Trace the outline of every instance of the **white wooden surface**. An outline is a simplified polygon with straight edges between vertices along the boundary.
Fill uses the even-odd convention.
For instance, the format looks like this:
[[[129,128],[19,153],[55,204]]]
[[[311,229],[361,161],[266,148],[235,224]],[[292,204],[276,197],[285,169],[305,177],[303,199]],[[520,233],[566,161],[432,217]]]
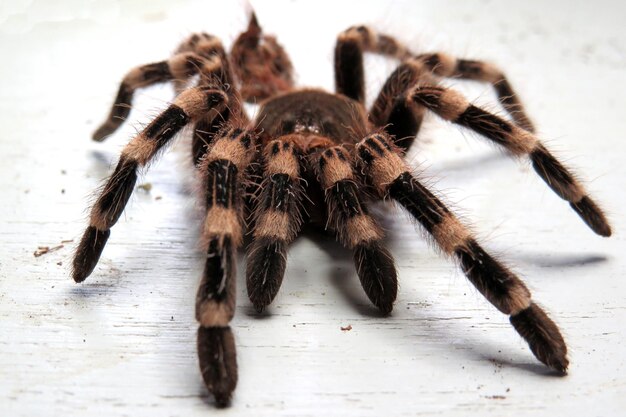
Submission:
[[[514,162],[468,133],[463,133],[431,117],[411,158],[461,215],[472,223],[488,249],[499,254],[521,274],[564,331],[571,351],[571,373],[565,378],[555,377],[537,362],[503,316],[481,298],[454,265],[431,250],[404,215],[394,209],[387,209],[389,244],[396,257],[402,286],[393,316],[382,319],[368,303],[359,286],[348,252],[325,237],[301,238],[292,245],[284,286],[268,313],[258,317],[250,307],[240,275],[238,314],[234,320],[241,377],[231,409],[215,411],[202,385],[196,363],[193,303],[203,257],[196,249],[199,216],[193,202],[184,146],[164,156],[141,181],[153,184],[150,192],[138,190],[111,238],[96,272],[82,285],[73,284],[68,273],[73,248],[85,225],[87,201],[106,175],[124,143],[173,96],[170,87],[153,88],[143,93],[125,128],[102,145],[89,141],[91,132],[107,111],[121,77],[130,66],[162,59],[188,34],[202,29],[219,35],[229,44],[246,23],[243,2],[172,1],[64,2],[2,2],[0,6],[0,157],[0,416],[68,415],[149,416],[237,415],[278,416],[548,415],[617,416],[626,411],[624,211],[626,108],[626,34],[623,24],[626,8],[621,1],[569,2],[423,2],[253,1],[263,27],[277,34],[292,55],[301,83],[332,88],[332,49],[336,33],[353,23],[370,23],[405,40],[419,52],[440,49],[463,56],[488,59],[505,68],[549,146],[578,171],[612,218],[614,236],[608,240],[597,237],[539,180],[525,162]],[[488,86],[451,81],[479,103],[498,111]],[[392,67],[379,59],[368,60],[371,96]],[[37,246],[53,246],[74,238],[57,251],[35,258]]]

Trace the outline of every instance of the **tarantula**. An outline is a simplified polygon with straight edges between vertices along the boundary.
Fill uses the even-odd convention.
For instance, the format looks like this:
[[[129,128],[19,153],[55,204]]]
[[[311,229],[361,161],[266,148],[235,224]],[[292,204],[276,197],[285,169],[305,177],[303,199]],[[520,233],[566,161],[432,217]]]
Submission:
[[[229,324],[235,311],[235,256],[247,230],[251,241],[247,248],[246,286],[250,301],[259,312],[271,303],[280,288],[286,265],[287,248],[306,222],[323,225],[352,251],[357,273],[368,299],[385,314],[390,313],[397,293],[397,277],[393,259],[383,243],[384,231],[367,209],[372,200],[393,199],[417,220],[444,253],[456,258],[468,279],[498,310],[508,315],[515,330],[526,340],[536,358],[562,375],[568,368],[567,347],[557,326],[535,302],[525,284],[506,267],[483,249],[469,231],[431,191],[422,184],[402,157],[415,139],[426,111],[473,131],[516,156],[528,155],[537,174],[599,235],[610,236],[611,229],[603,213],[571,173],[543,146],[511,85],[497,67],[481,61],[458,59],[442,53],[416,54],[391,37],[364,26],[351,27],[339,35],[334,52],[336,93],[294,87],[290,58],[274,37],[264,34],[253,13],[247,30],[239,35],[228,55],[217,37],[196,33],[183,42],[169,60],[136,67],[124,77],[108,119],[92,135],[98,142],[114,132],[128,116],[134,91],[156,83],[173,81],[177,94],[174,102],[129,142],[91,211],[89,223],[73,259],[73,280],[81,283],[92,272],[134,188],[139,168],[147,166],[186,125],[193,125],[192,156],[203,185],[202,200],[207,210],[202,232],[207,261],[196,298],[197,344],[201,374],[218,407],[228,405],[238,379],[234,338]],[[512,122],[469,103],[462,95],[437,83],[443,76],[491,83]],[[369,111],[365,107],[363,54],[376,53],[399,61]],[[257,116],[251,121],[241,103],[261,103]]]

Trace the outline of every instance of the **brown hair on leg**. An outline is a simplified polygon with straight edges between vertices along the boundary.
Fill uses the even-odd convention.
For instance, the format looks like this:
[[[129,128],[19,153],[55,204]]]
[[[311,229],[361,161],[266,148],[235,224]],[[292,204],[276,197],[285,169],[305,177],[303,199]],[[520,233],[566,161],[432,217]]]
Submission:
[[[253,240],[247,251],[247,259],[246,280],[248,295],[256,310],[260,312],[273,301],[281,285],[286,265],[287,246],[296,236],[300,229],[302,218],[301,211],[303,192],[300,182],[300,152],[290,140],[286,137],[268,143],[264,150],[263,183],[254,215]]]
[[[390,313],[397,295],[397,276],[392,255],[385,248],[383,242],[384,234],[382,229],[373,217],[369,214],[359,189],[351,161],[352,157],[343,147],[338,146],[322,150],[311,155],[310,159],[319,181],[325,193],[328,216],[328,223],[335,232],[343,245],[353,250],[353,256],[356,269],[363,288],[373,304],[386,314]]]
[[[530,293],[522,281],[505,266],[490,255],[479,245],[468,230],[433,193],[421,184],[410,172],[409,167],[404,164],[403,169],[399,166],[400,161],[395,153],[388,137],[379,134],[370,136],[357,145],[363,170],[376,189],[384,195],[393,199],[405,208],[433,238],[435,242],[442,251],[457,258],[465,274],[472,284],[498,309],[511,317],[511,321],[517,331],[529,343],[531,350],[540,361],[560,372],[564,373],[568,364],[565,343],[557,327],[543,311],[539,312],[532,301]],[[403,171],[395,179],[389,180],[390,171],[381,171],[380,166],[394,166],[394,172]],[[386,164],[379,161],[389,159]]]
[[[237,383],[236,349],[233,336],[229,324],[235,314],[236,294],[236,250],[241,246],[243,233],[242,206],[246,169],[256,154],[255,147],[257,138],[250,131],[240,127],[226,127],[218,133],[212,146],[201,160],[199,170],[204,186],[204,200],[207,212],[202,232],[202,240],[206,250],[206,261],[196,298],[196,318],[200,325],[197,338],[199,362],[203,379],[207,388],[214,396],[218,406],[227,406]]]
[[[137,177],[138,168],[147,164],[163,149],[167,146],[175,135],[187,124],[196,120],[204,114],[214,111],[219,112],[226,104],[227,98],[221,91],[209,89],[192,89],[186,91],[177,98],[175,102],[159,115],[143,130],[125,146],[115,170],[106,183],[91,210],[90,223],[83,236],[74,257],[72,276],[76,282],[82,282],[91,274],[99,259],[110,234],[109,230],[119,219],[132,193]]]
[[[415,101],[423,105],[444,119],[472,130],[496,144],[503,147],[515,156],[529,155],[536,172],[550,187],[561,198],[569,202],[571,206],[589,227],[596,233],[602,236],[611,236],[611,228],[604,214],[597,204],[588,196],[585,190],[572,173],[559,162],[545,147],[534,134],[512,123],[469,103],[461,94],[451,89],[435,86],[418,86],[411,91],[409,100]]]

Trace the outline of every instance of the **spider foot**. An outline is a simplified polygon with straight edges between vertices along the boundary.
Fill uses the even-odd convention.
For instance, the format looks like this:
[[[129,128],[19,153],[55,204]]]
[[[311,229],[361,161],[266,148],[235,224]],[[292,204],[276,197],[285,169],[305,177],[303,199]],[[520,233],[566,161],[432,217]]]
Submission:
[[[237,384],[238,377],[234,337],[230,327],[215,327],[211,328],[199,327],[197,339],[197,346],[201,373],[205,384],[208,390],[214,397],[217,406],[221,408],[230,406],[232,394]]]
[[[266,237],[262,237],[254,242],[249,252],[247,265],[246,280],[248,295],[257,312],[262,312],[273,300],[277,294],[280,288],[286,266],[286,244],[283,240]]]
[[[579,202],[570,202],[570,205],[583,220],[595,233],[604,237],[610,237],[612,233],[611,228],[602,211],[593,200],[591,200],[588,196],[584,196]]]
[[[95,141],[100,142],[104,141],[107,137],[111,135],[116,131],[119,126],[116,125],[107,121],[100,126],[92,135],[92,139]]]
[[[510,317],[510,321],[513,326],[523,338],[527,341],[532,352],[541,362],[563,375],[567,375],[567,368],[569,364],[567,357],[567,348],[563,338],[557,326],[540,307],[533,303],[529,307]]]
[[[371,302],[385,315],[391,313],[398,289],[397,276],[392,257],[389,253],[380,243],[374,241],[356,246],[354,252],[354,259],[357,270],[362,286]]]
[[[102,231],[93,226],[89,226],[86,230],[81,240],[73,261],[72,277],[76,283],[83,282],[92,272],[97,264],[106,243],[110,235],[110,230],[106,230]]]

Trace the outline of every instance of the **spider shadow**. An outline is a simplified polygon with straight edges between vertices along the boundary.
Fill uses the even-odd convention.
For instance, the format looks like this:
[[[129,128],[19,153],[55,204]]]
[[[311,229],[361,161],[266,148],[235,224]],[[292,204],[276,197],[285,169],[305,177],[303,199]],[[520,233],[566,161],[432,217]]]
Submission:
[[[198,391],[197,396],[204,405],[205,406],[209,406],[214,408],[214,410],[221,410],[217,406],[215,399],[212,395],[207,392],[207,388],[201,378],[198,382]]]
[[[453,178],[458,183],[465,181],[470,181],[478,175],[487,177],[494,174],[489,172],[500,168],[512,162],[510,157],[502,152],[494,151],[486,154],[467,157],[463,159],[440,164],[436,170],[432,170],[435,175],[445,173],[448,177]],[[609,258],[603,254],[593,253],[548,254],[541,252],[527,252],[517,250],[513,251],[504,251],[510,259],[514,259],[537,266],[548,268],[552,267],[557,268],[575,268],[607,262]]]
[[[88,153],[91,164],[88,170],[88,174],[94,178],[99,180],[107,177],[110,173],[112,165],[116,162],[117,155],[114,153],[105,151],[93,150]]]
[[[517,362],[514,360],[506,359],[502,357],[499,357],[495,354],[488,354],[484,352],[478,352],[478,347],[475,349],[471,349],[471,354],[473,358],[485,362],[487,361],[493,364],[497,369],[501,368],[518,369],[528,373],[539,377],[552,378],[561,378],[565,376],[557,371],[550,368],[536,360],[533,362]],[[530,350],[528,355],[531,355]]]
[[[379,311],[367,298],[360,284],[354,265],[351,251],[345,248],[335,240],[331,234],[323,230],[310,224],[303,225],[302,233],[295,240],[306,238],[310,240],[330,257],[333,265],[329,279],[330,284],[335,287],[346,301],[360,314],[365,317],[384,317],[384,314]],[[259,319],[269,319],[273,314],[267,309],[259,313],[252,305],[245,306],[245,315]]]
[[[562,254],[547,254],[543,252],[521,251],[517,250],[507,254],[509,258],[513,259],[542,268],[578,268],[600,264],[608,262],[609,258],[605,255],[601,254],[570,253]]]
[[[564,377],[561,373],[551,369],[537,361],[529,350],[525,354],[518,351],[505,351],[502,345],[497,345],[487,340],[476,341],[464,336],[460,337],[467,329],[460,324],[452,320],[432,320],[433,316],[423,309],[410,309],[413,318],[418,324],[428,322],[428,326],[424,326],[422,330],[427,330],[433,340],[433,345],[442,347],[441,356],[455,355],[461,358],[463,362],[469,362],[481,364],[489,363],[495,368],[493,372],[499,372],[506,369],[519,369],[535,376],[545,378]],[[420,339],[415,342],[423,341],[423,335],[408,334],[410,338]],[[455,348],[449,341],[456,340],[456,344],[461,344],[463,348]],[[505,331],[510,329],[501,329]]]
[[[361,315],[367,317],[385,317],[370,301],[366,296],[355,269],[352,252],[341,245],[331,234],[309,225],[304,227],[304,234],[314,243],[330,257],[334,266],[331,270],[329,281],[339,292],[346,301]]]
[[[444,173],[448,176],[456,178],[460,180],[465,180],[473,178],[478,171],[483,176],[488,176],[487,171],[494,169],[506,164],[511,163],[510,158],[504,152],[494,151],[486,154],[471,156],[458,160],[443,162],[435,169],[428,170],[435,174],[440,174]]]
[[[111,283],[93,283],[85,285],[74,285],[69,289],[69,293],[74,297],[82,299],[88,299],[98,297],[98,298],[103,297],[113,291],[118,287],[116,281]]]
[[[117,292],[124,287],[124,272],[116,267],[103,263],[97,271],[98,273],[96,277],[88,277],[87,280],[78,284],[71,280],[71,285],[67,291],[71,296],[84,300],[97,297],[101,298]]]

